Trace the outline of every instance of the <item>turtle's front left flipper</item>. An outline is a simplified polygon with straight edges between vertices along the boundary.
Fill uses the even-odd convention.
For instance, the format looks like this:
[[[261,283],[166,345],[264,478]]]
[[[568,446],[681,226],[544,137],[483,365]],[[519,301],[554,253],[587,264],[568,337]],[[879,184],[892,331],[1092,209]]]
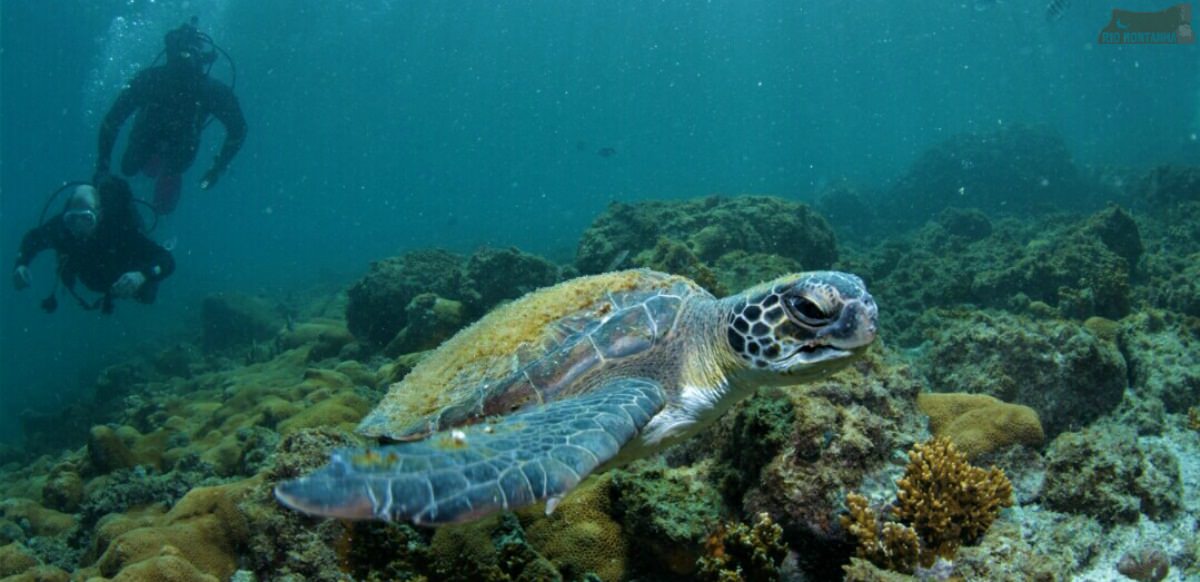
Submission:
[[[344,449],[336,452],[327,466],[310,475],[276,485],[275,496],[284,505],[309,514],[350,519],[402,520],[430,524],[463,521],[504,509],[512,509],[559,496],[575,486],[594,469],[615,456],[665,405],[665,394],[659,383],[641,378],[615,379],[587,395],[561,400],[486,423],[438,432],[426,440],[365,449]]]

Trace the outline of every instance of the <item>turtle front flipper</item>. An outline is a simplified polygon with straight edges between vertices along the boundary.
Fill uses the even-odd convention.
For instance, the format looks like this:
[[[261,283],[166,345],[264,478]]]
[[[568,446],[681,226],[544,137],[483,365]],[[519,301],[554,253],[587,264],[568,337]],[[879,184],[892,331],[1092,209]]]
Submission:
[[[305,513],[336,518],[409,521],[421,524],[437,524],[470,520],[503,509],[512,509],[561,496],[607,460],[611,459],[665,406],[666,396],[659,383],[641,378],[614,379],[589,394],[558,401],[486,423],[436,433],[426,440],[364,449],[342,449],[333,454],[330,464],[310,475],[276,485],[275,496],[282,504]]]

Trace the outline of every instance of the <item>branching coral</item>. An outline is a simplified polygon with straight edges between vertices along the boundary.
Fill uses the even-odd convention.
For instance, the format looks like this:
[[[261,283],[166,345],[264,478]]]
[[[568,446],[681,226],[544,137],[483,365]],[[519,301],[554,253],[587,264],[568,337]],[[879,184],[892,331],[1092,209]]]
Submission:
[[[787,555],[787,547],[782,540],[783,529],[773,522],[767,513],[759,513],[757,522],[752,527],[739,523],[727,526],[723,525],[710,535],[706,543],[706,554],[697,561],[697,579],[716,582],[733,582],[780,579],[779,565]]]
[[[959,546],[977,542],[995,520],[1002,508],[1012,506],[1012,485],[1003,472],[994,467],[988,470],[972,466],[948,439],[937,438],[927,443],[916,445],[910,453],[910,460],[903,478],[898,481],[897,500],[892,510],[893,520],[881,520],[868,506],[866,498],[856,494],[847,495],[849,515],[841,517],[842,525],[859,541],[858,554],[881,567],[911,574],[917,563],[928,568],[939,557],[952,559]]]
[[[904,477],[898,483],[896,514],[899,519],[912,527],[924,543],[921,561],[926,567],[932,564],[937,556],[952,558],[959,545],[978,541],[997,517],[1001,508],[1012,506],[1012,484],[1000,469],[993,467],[987,471],[971,465],[949,440],[939,438],[914,448]]]
[[[856,555],[866,559],[882,568],[898,572],[911,574],[917,562],[920,547],[916,532],[909,527],[893,522],[881,522],[875,512],[870,509],[867,498],[858,494],[852,493],[847,496],[846,502],[849,509],[849,515],[841,518],[843,527],[858,540]]]

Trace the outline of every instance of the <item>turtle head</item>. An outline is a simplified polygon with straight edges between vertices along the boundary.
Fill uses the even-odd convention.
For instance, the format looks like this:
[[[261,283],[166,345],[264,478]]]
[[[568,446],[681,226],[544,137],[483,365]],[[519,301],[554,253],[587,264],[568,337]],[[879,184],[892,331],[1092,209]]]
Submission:
[[[726,328],[726,338],[731,349],[748,368],[780,375],[784,382],[820,377],[844,367],[872,343],[877,335],[877,306],[860,278],[851,274],[832,271],[819,271],[788,275],[752,288],[732,298]]]

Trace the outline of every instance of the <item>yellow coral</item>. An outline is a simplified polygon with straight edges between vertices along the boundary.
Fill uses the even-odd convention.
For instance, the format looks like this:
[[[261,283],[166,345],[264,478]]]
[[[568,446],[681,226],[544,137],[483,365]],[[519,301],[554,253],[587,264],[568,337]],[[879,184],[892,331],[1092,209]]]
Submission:
[[[914,446],[903,478],[898,481],[897,500],[893,514],[897,521],[882,520],[869,507],[866,497],[851,493],[845,500],[850,513],[841,517],[842,526],[858,541],[857,555],[883,568],[904,573],[912,573],[917,563],[929,568],[938,557],[952,559],[960,545],[976,543],[996,519],[1001,508],[1011,506],[1012,485],[1003,472],[994,467],[986,471],[970,464],[948,439],[936,438],[932,441]]]
[[[560,503],[552,514],[548,516],[534,507],[519,513],[525,525],[528,542],[558,567],[569,566],[573,571],[594,573],[603,581],[625,580],[630,549],[627,538],[622,535],[622,527],[611,516],[612,477],[608,474],[587,480]]]
[[[705,555],[697,559],[695,579],[717,582],[753,580],[776,580],[781,578],[779,567],[787,555],[787,546],[782,542],[783,529],[770,518],[769,514],[762,512],[753,526],[737,523],[720,525],[707,539]]]
[[[119,579],[166,579],[158,576],[168,570],[180,574],[175,579],[184,580],[197,579],[191,574],[192,568],[183,573],[177,566],[179,561],[185,561],[207,580],[214,576],[218,579],[228,579],[237,568],[237,548],[244,544],[249,534],[245,518],[235,505],[258,481],[257,477],[220,486],[195,488],[183,497],[156,525],[132,529],[117,536],[103,552],[96,565],[103,576],[115,576]]]
[[[912,573],[918,560],[919,542],[915,531],[904,525],[892,522],[881,523],[874,511],[870,509],[867,497],[851,492],[846,499],[849,515],[840,517],[842,526],[858,540],[856,555],[869,561],[882,568],[903,573]]]
[[[969,460],[1015,444],[1032,445],[1040,444],[1044,438],[1043,428],[1036,412],[1030,407],[1006,403],[988,395],[961,393],[925,393],[918,395],[917,406],[930,417],[930,430],[937,437],[948,438]]]
[[[948,439],[936,438],[928,443],[916,445],[912,451],[905,475],[898,483],[896,518],[912,527],[922,542],[921,563],[928,568],[938,556],[951,559],[961,544],[977,542],[999,515],[1000,508],[1012,506],[1012,484],[1000,469],[993,467],[987,470],[972,466]]]

